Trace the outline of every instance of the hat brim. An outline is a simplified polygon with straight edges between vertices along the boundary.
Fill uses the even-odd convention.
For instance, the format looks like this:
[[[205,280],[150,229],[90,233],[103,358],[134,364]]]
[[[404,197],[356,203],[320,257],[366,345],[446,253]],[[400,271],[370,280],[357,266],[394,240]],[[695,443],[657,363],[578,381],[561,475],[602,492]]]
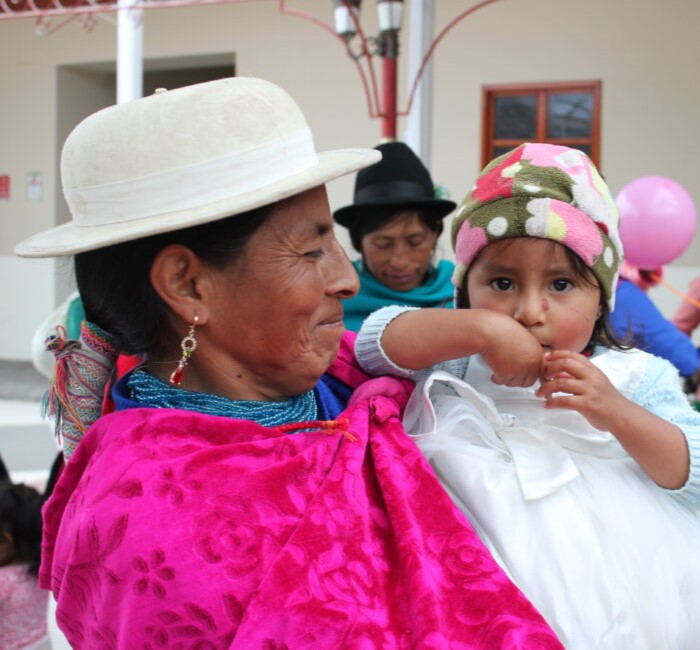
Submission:
[[[424,198],[406,198],[398,200],[392,197],[385,200],[377,200],[370,203],[357,203],[343,207],[335,211],[333,217],[338,224],[348,228],[354,224],[357,219],[372,213],[375,209],[394,208],[398,209],[419,207],[424,210],[428,210],[432,214],[439,218],[443,218],[453,212],[457,206],[455,202],[444,199]]]
[[[169,232],[192,226],[204,224],[268,205],[318,186],[339,177],[380,161],[381,154],[373,149],[351,148],[318,153],[318,165],[265,187],[245,193],[237,193],[230,198],[194,208],[111,224],[84,226],[79,226],[72,222],[60,225],[27,238],[15,247],[14,251],[18,256],[34,258],[66,256],[88,251],[165,232]]]

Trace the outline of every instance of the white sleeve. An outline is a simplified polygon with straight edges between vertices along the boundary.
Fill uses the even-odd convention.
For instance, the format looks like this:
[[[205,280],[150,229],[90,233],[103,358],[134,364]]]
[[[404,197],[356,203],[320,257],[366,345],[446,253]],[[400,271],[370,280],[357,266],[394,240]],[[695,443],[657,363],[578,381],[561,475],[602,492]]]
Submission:
[[[372,376],[391,375],[418,381],[425,379],[433,370],[444,370],[463,379],[468,363],[468,357],[444,361],[430,368],[415,370],[408,369],[398,366],[388,357],[383,348],[381,342],[385,328],[397,317],[408,311],[419,309],[414,307],[392,305],[380,309],[367,316],[358,334],[355,344],[355,355],[359,364],[367,374]]]
[[[645,374],[640,385],[632,398],[635,402],[654,414],[678,427],[686,438],[690,460],[689,475],[685,485],[675,490],[669,490],[670,494],[687,507],[693,509],[700,509],[700,413],[691,406],[681,388],[677,369],[667,360],[651,356],[647,365]]]
[[[417,307],[391,305],[380,309],[370,314],[363,323],[357,337],[355,344],[355,353],[357,361],[366,373],[372,376],[390,375],[413,379],[416,371],[403,368],[393,363],[391,359],[387,356],[381,344],[381,340],[385,329],[395,318],[405,312],[418,309]]]

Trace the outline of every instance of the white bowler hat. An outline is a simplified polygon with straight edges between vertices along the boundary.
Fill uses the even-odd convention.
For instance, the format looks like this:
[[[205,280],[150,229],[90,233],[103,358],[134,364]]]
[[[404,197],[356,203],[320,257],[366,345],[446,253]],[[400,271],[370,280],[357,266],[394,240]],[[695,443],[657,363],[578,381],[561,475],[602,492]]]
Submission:
[[[377,162],[382,157],[374,149],[345,149],[316,153],[309,126],[295,101],[278,86],[260,79],[238,77],[222,79],[168,91],[158,91],[152,96],[104,108],[81,122],[66,139],[61,156],[61,174],[64,192],[73,220],[30,237],[16,246],[15,254],[25,257],[45,257],[69,255],[161,233],[210,222],[276,202]]]

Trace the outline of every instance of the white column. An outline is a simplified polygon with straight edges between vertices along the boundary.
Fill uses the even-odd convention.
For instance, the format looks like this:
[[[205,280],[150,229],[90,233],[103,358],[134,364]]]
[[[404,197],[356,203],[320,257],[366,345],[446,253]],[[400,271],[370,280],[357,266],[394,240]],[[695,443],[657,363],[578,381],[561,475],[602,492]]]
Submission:
[[[118,0],[117,25],[117,104],[142,97],[143,93],[143,9],[133,9],[136,0]]]
[[[428,62],[413,100],[411,112],[406,119],[406,127],[403,139],[416,153],[429,170],[431,166],[432,93],[432,62]],[[406,51],[408,55],[408,80],[406,87],[409,93],[418,72],[424,55],[429,47],[434,36],[434,0],[409,0],[409,30]]]

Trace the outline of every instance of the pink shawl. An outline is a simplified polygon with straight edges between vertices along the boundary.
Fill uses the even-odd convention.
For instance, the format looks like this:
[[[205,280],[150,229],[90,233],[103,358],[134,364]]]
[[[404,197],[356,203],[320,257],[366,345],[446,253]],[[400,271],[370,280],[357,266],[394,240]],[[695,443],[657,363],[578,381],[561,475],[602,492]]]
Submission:
[[[562,648],[545,621],[495,563],[467,521],[453,505],[413,442],[405,435],[399,418],[412,386],[386,377],[368,381],[353,364],[348,338],[330,372],[357,389],[348,407],[331,428],[290,435],[249,422],[176,410],[134,409],[103,416],[85,435],[46,505],[41,584],[56,595],[58,623],[73,648],[227,648],[279,650],[333,648],[526,648]]]

